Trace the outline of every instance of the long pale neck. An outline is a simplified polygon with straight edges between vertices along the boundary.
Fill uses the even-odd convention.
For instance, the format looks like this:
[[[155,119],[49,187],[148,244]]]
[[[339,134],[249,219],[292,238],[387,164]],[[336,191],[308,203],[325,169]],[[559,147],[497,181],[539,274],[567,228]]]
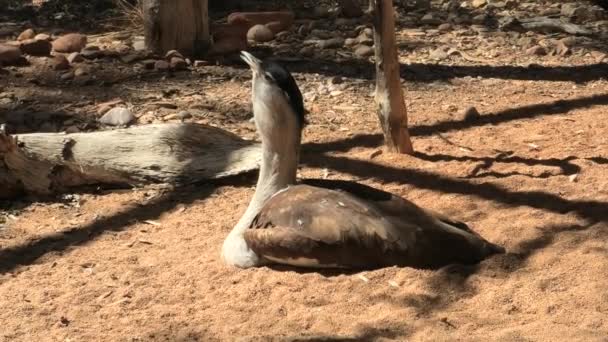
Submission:
[[[241,234],[246,230],[269,198],[277,192],[296,182],[296,176],[299,159],[300,139],[299,134],[291,139],[295,141],[285,141],[283,137],[266,137],[262,136],[262,159],[256,189],[252,199],[244,214],[234,228],[232,233]]]

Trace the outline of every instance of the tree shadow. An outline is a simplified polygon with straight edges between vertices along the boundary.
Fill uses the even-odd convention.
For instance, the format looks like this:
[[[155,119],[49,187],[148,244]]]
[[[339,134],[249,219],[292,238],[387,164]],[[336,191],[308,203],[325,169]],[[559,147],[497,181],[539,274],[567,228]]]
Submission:
[[[419,188],[442,192],[474,196],[512,206],[525,206],[560,214],[573,213],[582,218],[594,221],[608,221],[608,202],[584,200],[576,201],[567,200],[551,193],[536,191],[530,191],[512,192],[494,184],[488,183],[478,184],[462,179],[456,179],[433,173],[404,168],[398,168],[377,164],[362,160],[356,160],[344,157],[322,155],[316,156],[304,155],[303,163],[311,167],[328,168],[359,177],[376,179],[386,182],[391,182],[401,184],[409,184]]]
[[[448,308],[464,299],[471,298],[477,295],[480,291],[476,285],[478,282],[469,280],[473,275],[502,279],[506,279],[512,273],[526,266],[528,260],[539,251],[553,244],[560,235],[570,233],[577,233],[577,244],[589,240],[604,241],[608,234],[608,225],[604,223],[589,223],[587,224],[574,224],[554,225],[538,228],[541,232],[537,237],[521,241],[510,252],[493,256],[475,265],[449,265],[432,274],[425,278],[424,283],[429,293],[419,294],[414,294],[407,292],[399,292],[393,296],[381,295],[372,298],[376,301],[383,301],[398,307],[409,307],[415,309],[417,317],[423,317],[427,318]],[[458,328],[449,321],[449,317],[443,317],[439,320],[449,328]],[[606,248],[595,248],[593,252],[607,253]]]
[[[506,122],[537,117],[564,114],[575,109],[587,108],[598,105],[608,105],[608,94],[595,95],[566,100],[559,100],[546,103],[536,104],[518,107],[501,111],[493,114],[488,114],[482,115],[474,120],[448,121],[443,121],[428,125],[419,125],[411,128],[409,133],[413,136],[428,136],[437,133],[442,133],[457,130],[463,130],[468,128],[489,125],[495,125]]]
[[[571,175],[580,172],[580,167],[570,161],[580,159],[574,156],[570,156],[562,159],[556,158],[542,159],[526,158],[517,156],[513,156],[514,151],[500,151],[495,157],[453,156],[445,154],[426,154],[422,152],[415,152],[414,156],[420,159],[433,162],[442,161],[475,162],[480,163],[464,178],[478,178],[491,176],[497,178],[503,178],[516,175],[525,176],[533,178],[548,178],[555,175],[546,171],[539,175],[534,175],[518,172],[503,173],[491,171],[487,171],[480,173],[481,170],[490,170],[495,163],[516,163],[531,166],[535,166],[540,165],[559,168],[560,170],[559,174],[566,175]]]
[[[424,125],[417,125],[409,128],[409,132],[411,136],[429,136],[435,134],[453,131],[461,131],[469,128],[490,125],[496,125],[507,122],[538,117],[564,114],[575,109],[586,108],[598,105],[608,105],[608,94],[602,94],[566,100],[559,100],[546,103],[528,105],[505,110],[494,113],[482,115],[475,120],[441,121],[432,124]],[[330,142],[316,143],[312,142],[303,144],[303,150],[307,152],[347,151],[354,147],[376,147],[382,145],[383,137],[381,134],[360,134],[342,140],[338,140]],[[595,157],[604,159],[597,159],[606,161],[608,159],[601,157]]]
[[[360,328],[358,333],[344,336],[345,335],[333,335],[329,334],[319,335],[299,335],[283,337],[278,339],[280,341],[298,342],[319,341],[375,341],[379,339],[404,339],[411,335],[411,331],[406,327],[377,327],[366,324],[361,328]]]
[[[213,187],[207,186],[193,192],[175,191],[162,196],[142,206],[136,206],[126,209],[111,216],[94,219],[90,224],[67,229],[38,238],[21,245],[0,249],[0,274],[10,272],[20,266],[26,266],[34,263],[43,256],[51,252],[61,253],[74,246],[81,246],[94,240],[108,232],[118,232],[130,229],[133,221],[153,220],[164,213],[173,209],[179,204],[188,204],[208,196],[214,191]]]
[[[496,78],[510,80],[545,81],[558,81],[582,83],[608,78],[608,63],[601,63],[573,66],[544,66],[532,64],[527,66],[456,65],[448,65],[421,63],[413,63],[407,64],[401,63],[400,70],[401,77],[407,81],[428,83],[432,82],[449,80],[454,78],[467,77]],[[374,65],[370,62],[354,59],[337,61],[321,60],[308,60],[304,62],[299,59],[288,59],[276,58],[287,65],[291,71],[303,73],[315,73],[330,77],[339,76],[356,79],[373,80],[375,73]]]

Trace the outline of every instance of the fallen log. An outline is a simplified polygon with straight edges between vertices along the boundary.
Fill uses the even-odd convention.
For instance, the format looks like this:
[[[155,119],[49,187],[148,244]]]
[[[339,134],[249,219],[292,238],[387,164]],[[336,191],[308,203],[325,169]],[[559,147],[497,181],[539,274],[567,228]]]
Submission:
[[[151,184],[167,184],[177,186],[249,172],[258,168],[261,154],[259,143],[244,140],[233,134],[214,127],[189,123],[175,123],[138,126],[117,130],[70,134],[60,133],[38,133],[13,136],[0,132],[0,198],[10,198],[22,193],[45,195],[64,192],[79,186],[97,184],[140,186]]]
[[[528,31],[535,31],[547,33],[562,32],[568,33],[574,35],[593,35],[592,31],[583,26],[570,23],[557,19],[545,17],[524,18],[504,17],[499,24],[500,29],[504,31],[512,30],[521,32]]]

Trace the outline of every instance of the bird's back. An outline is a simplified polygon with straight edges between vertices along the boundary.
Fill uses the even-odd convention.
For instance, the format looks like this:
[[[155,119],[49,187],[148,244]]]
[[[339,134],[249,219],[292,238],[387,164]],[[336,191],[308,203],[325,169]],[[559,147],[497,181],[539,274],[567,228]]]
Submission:
[[[322,180],[306,180],[304,184],[292,186],[270,198],[256,217],[244,238],[256,254],[270,262],[315,267],[371,268],[395,265],[422,268],[435,268],[454,263],[470,264],[479,262],[490,255],[502,251],[498,247],[486,241],[472,231],[463,223],[455,221],[423,209],[395,195],[353,182]]]

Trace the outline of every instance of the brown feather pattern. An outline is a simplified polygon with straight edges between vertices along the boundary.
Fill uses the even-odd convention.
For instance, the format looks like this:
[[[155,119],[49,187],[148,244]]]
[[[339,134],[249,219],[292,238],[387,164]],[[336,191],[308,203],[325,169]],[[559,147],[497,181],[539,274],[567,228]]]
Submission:
[[[454,263],[472,264],[480,261],[492,254],[502,252],[502,248],[488,242],[472,231],[466,224],[422,208],[400,197],[355,182],[324,180],[306,180],[303,184],[292,186],[270,198],[256,217],[244,236],[248,246],[259,256],[269,262],[276,262],[299,266],[359,268],[367,269],[395,265],[422,268],[435,268]]]

